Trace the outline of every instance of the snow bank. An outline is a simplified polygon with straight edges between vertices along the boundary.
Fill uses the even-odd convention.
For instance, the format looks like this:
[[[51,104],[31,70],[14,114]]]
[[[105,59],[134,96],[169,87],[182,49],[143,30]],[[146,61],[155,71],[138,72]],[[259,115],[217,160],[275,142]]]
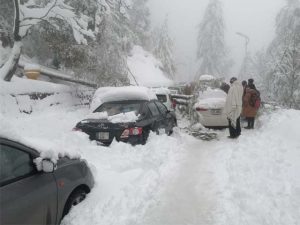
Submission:
[[[156,59],[152,54],[146,51],[140,46],[134,46],[131,52],[131,56],[127,57],[127,63],[130,70],[132,74],[133,74],[139,85],[150,87],[159,87],[163,86],[167,87],[173,85],[172,81],[166,77],[162,70],[161,71],[162,66],[161,62]],[[129,74],[130,83],[133,85],[137,85],[135,81],[131,74]]]
[[[50,93],[55,92],[64,92],[71,91],[72,87],[66,85],[58,84],[47,82],[36,80],[31,80],[29,79],[16,77],[14,76],[10,82],[5,82],[7,81],[0,80],[0,94],[14,94],[14,95],[18,94],[22,94],[36,92],[40,92],[44,93],[46,92]]]
[[[42,81],[32,80],[24,78],[13,77],[12,82],[0,81],[0,112],[4,115],[16,115],[20,113],[31,113],[35,111],[45,110],[45,108],[55,105],[64,105],[65,107],[75,105],[89,104],[88,103],[94,91],[95,90],[84,87],[77,88],[64,85],[51,83]],[[42,98],[44,99],[37,100],[37,98]]]
[[[88,137],[82,133],[76,132],[72,132],[68,130],[62,135],[58,136],[54,139],[48,139],[44,137],[49,136],[49,129],[47,132],[47,127],[40,122],[37,125],[35,120],[29,117],[27,118],[33,125],[26,124],[27,126],[22,125],[18,124],[18,120],[22,118],[21,116],[15,118],[11,117],[5,117],[0,113],[0,121],[1,127],[5,127],[5,129],[0,129],[0,137],[9,139],[25,145],[34,149],[40,153],[40,157],[43,158],[49,159],[55,163],[56,163],[59,157],[68,157],[72,159],[80,158],[80,152],[77,150],[81,148],[79,144],[76,148],[75,146],[70,146],[71,142],[78,143],[86,143],[86,144],[90,142]],[[35,126],[40,126],[40,135],[30,135],[30,128]],[[57,120],[52,120],[48,123],[57,123]],[[40,116],[40,118],[47,120],[47,117]],[[51,132],[55,133],[56,129],[53,129]],[[57,128],[60,126],[55,126]],[[38,118],[38,116],[34,118]],[[43,138],[40,137],[43,136]]]
[[[231,141],[229,140],[214,148],[219,149],[217,155],[219,159],[219,163],[215,162],[217,172],[214,176],[218,182],[220,192],[215,196],[218,198],[219,206],[215,213],[216,224],[229,224],[233,225],[248,224],[264,225],[267,224],[279,225],[286,224],[298,224],[300,220],[300,181],[299,177],[300,165],[300,142],[299,135],[300,111],[294,110],[280,110],[271,114],[266,114],[259,119],[260,128],[252,131],[242,130],[242,136],[237,140]]]
[[[131,100],[146,100],[148,101],[153,99],[157,99],[156,95],[150,89],[145,87],[130,86],[128,87],[105,87],[97,89],[92,100],[90,108],[92,113],[95,109],[96,109],[102,104],[106,102],[114,101]]]

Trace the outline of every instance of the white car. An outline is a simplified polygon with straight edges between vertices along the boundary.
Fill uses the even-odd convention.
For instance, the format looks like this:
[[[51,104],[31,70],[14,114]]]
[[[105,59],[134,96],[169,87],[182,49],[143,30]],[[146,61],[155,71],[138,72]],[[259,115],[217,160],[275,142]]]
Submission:
[[[152,88],[152,90],[156,95],[157,99],[166,106],[168,110],[173,111],[174,111],[174,107],[175,108],[170,96],[171,95],[171,91],[169,89],[165,88]]]
[[[223,91],[219,89],[215,89],[207,88],[207,90],[199,92],[199,96],[193,108],[193,113],[195,120],[200,123],[204,126],[210,128],[223,128],[228,127],[228,121],[226,116],[224,113],[224,108],[226,100],[227,94]]]

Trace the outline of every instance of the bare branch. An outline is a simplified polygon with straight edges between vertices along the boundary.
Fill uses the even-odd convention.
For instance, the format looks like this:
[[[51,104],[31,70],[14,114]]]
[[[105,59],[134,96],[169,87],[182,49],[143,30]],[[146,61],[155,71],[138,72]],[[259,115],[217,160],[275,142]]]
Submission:
[[[42,20],[46,17],[47,17],[50,12],[53,8],[57,6],[57,1],[59,0],[55,0],[54,4],[49,8],[45,15],[39,18],[33,17],[28,17],[23,19],[23,21],[37,19],[38,20]]]

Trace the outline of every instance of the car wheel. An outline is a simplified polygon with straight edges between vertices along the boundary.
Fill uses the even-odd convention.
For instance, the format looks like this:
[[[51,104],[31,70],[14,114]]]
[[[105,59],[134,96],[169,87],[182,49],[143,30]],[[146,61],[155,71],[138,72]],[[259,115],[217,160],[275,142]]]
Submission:
[[[69,197],[65,205],[63,213],[63,217],[62,218],[69,213],[70,210],[72,206],[74,206],[78,204],[83,201],[86,197],[86,193],[87,194],[83,189],[76,189]]]

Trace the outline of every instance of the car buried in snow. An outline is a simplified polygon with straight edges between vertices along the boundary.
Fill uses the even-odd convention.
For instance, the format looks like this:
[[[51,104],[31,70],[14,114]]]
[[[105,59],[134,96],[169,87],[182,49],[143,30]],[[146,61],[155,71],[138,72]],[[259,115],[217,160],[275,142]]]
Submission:
[[[193,118],[194,122],[198,122],[202,124],[204,126],[208,128],[218,129],[220,128],[224,128],[228,127],[228,122],[227,117],[224,112],[224,108],[226,100],[227,95],[223,90],[219,89],[217,89],[207,88],[207,89],[203,91],[199,91],[198,99],[194,105],[193,109]]]
[[[89,193],[94,184],[93,176],[86,162],[80,159],[70,159],[65,157],[61,158],[55,163],[49,159],[41,158],[40,153],[36,150],[14,141],[0,137],[0,204],[1,208],[0,219],[0,224],[60,224],[62,218],[68,213],[72,206],[76,205],[80,202],[85,199],[87,193]]]
[[[91,105],[91,113],[84,119],[78,123],[73,130],[76,131],[81,131],[89,135],[89,139],[97,141],[98,144],[110,145],[113,140],[129,143],[133,145],[140,144],[145,144],[151,131],[158,133],[159,131],[164,130],[166,134],[171,134],[174,128],[177,124],[175,113],[167,109],[165,105],[158,101],[156,95],[150,89],[143,87],[129,87],[113,87],[99,88],[95,93]]]
[[[152,89],[156,95],[158,100],[166,106],[168,110],[173,111],[174,111],[176,107],[176,103],[175,101],[171,99],[171,91],[169,89],[160,87],[162,88],[152,88]]]

